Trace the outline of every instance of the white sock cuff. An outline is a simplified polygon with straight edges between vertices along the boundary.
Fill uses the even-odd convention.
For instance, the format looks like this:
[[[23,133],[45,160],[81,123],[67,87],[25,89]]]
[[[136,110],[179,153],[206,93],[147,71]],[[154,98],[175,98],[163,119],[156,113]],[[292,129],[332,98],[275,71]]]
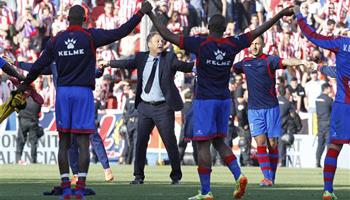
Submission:
[[[78,177],[87,177],[87,173],[78,173]]]
[[[63,173],[65,174],[61,174],[60,177],[63,178],[69,178],[69,173]]]

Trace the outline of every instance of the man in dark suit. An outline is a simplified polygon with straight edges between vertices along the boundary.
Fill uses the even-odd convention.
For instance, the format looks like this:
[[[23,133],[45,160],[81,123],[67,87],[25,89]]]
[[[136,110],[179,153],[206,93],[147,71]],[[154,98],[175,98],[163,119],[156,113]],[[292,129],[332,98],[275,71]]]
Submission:
[[[172,180],[171,184],[178,184],[182,176],[180,165],[179,152],[177,147],[177,143],[174,131],[174,121],[175,123],[174,111],[180,111],[183,107],[183,103],[179,92],[174,83],[174,76],[177,71],[187,72],[191,72],[194,64],[179,61],[174,53],[164,52],[164,46],[165,42],[158,32],[152,32],[147,38],[147,43],[150,51],[137,53],[133,59],[125,60],[113,60],[106,64],[114,68],[137,69],[138,76],[135,103],[138,113],[138,129],[136,145],[136,153],[134,167],[134,173],[135,179],[129,184],[143,184],[144,180],[144,169],[146,156],[146,152],[149,136],[155,126],[156,126],[162,139],[168,154],[172,169],[170,176]]]

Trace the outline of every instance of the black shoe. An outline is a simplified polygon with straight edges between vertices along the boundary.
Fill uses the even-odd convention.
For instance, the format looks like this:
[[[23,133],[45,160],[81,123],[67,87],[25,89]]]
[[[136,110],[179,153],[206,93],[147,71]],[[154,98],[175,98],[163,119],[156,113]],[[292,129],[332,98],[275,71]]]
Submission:
[[[317,169],[318,168],[322,168],[321,164],[316,164]]]
[[[129,183],[132,184],[137,185],[140,184],[144,184],[144,181],[141,179],[135,179]]]
[[[180,183],[180,181],[178,180],[172,180],[171,183],[171,185],[179,185]]]

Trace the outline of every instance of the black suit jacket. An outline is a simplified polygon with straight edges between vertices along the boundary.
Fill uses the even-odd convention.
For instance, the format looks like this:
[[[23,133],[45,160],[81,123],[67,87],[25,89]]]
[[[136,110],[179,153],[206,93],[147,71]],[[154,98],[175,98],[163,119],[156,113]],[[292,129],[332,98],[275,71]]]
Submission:
[[[174,76],[177,71],[187,72],[191,72],[194,65],[194,63],[189,63],[183,62],[178,60],[175,54],[170,52],[163,52],[160,56],[159,70],[159,74],[160,86],[166,102],[169,107],[174,111],[180,111],[183,107],[183,102],[178,90],[174,82]],[[135,104],[135,109],[141,101],[142,85],[143,71],[147,60],[149,56],[149,52],[138,52],[132,59],[124,60],[114,60],[110,61],[110,67],[114,68],[137,69],[137,75],[138,77]]]

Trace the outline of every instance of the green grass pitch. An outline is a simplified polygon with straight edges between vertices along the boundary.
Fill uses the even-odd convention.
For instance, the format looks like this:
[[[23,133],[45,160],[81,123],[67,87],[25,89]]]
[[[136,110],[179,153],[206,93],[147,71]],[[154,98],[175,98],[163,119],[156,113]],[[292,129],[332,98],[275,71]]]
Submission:
[[[196,167],[183,166],[183,177],[181,185],[170,185],[170,180],[169,176],[170,166],[158,166],[146,167],[146,177],[144,185],[129,185],[129,181],[133,179],[132,172],[132,166],[122,166],[112,165],[112,169],[117,180],[112,183],[105,183],[103,171],[101,166],[92,164],[90,168],[88,179],[88,187],[92,188],[97,192],[96,196],[89,197],[86,199],[107,200],[184,200],[197,193],[199,187],[198,176],[196,171]],[[257,185],[262,176],[259,168],[241,168],[249,180],[247,192],[243,199],[260,200],[320,200],[322,196],[323,183],[322,174],[322,169],[299,169],[279,168],[277,176],[276,185],[270,188],[262,188]],[[54,165],[29,165],[25,166],[11,165],[0,165],[0,200],[27,200],[58,199],[58,197],[46,197],[41,194],[59,183],[58,174],[58,167]],[[225,200],[232,199],[233,185],[233,178],[226,167],[214,167],[212,175],[212,191],[216,200]],[[339,200],[350,200],[350,170],[344,170],[338,169],[335,178],[335,191]]]

